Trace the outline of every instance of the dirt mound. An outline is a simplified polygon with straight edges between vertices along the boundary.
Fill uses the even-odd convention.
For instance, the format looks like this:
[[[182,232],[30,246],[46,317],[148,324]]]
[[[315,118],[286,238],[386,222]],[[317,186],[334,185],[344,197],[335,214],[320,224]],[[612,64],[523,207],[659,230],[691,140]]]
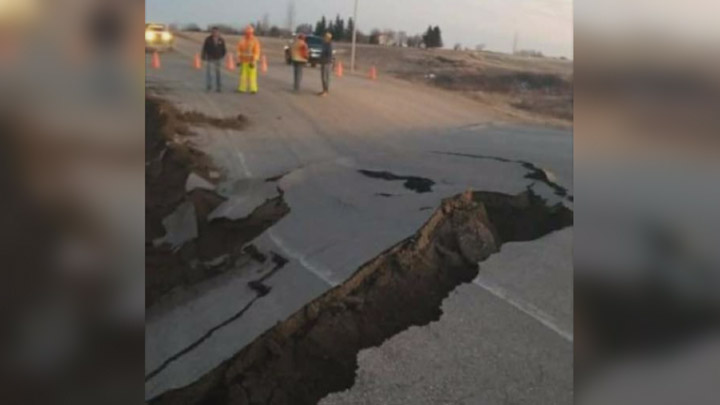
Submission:
[[[154,405],[165,404],[315,404],[329,393],[349,389],[354,383],[358,351],[378,344],[413,325],[419,326],[440,319],[442,302],[459,284],[472,281],[478,273],[478,263],[498,251],[503,242],[533,239],[572,224],[573,216],[570,210],[561,205],[550,207],[530,190],[517,196],[482,192],[465,194],[444,201],[442,205],[416,234],[388,250],[363,266],[345,283],[329,291],[265,333],[234,356],[189,386],[169,392],[151,401]]]
[[[233,118],[221,118],[209,117],[203,114],[194,111],[182,113],[180,116],[181,120],[185,122],[191,123],[194,125],[205,125],[225,129],[232,129],[241,130],[245,128],[247,121],[243,115],[239,115]]]
[[[191,143],[191,126],[208,125],[223,128],[240,129],[246,121],[242,116],[230,119],[211,118],[195,112],[181,113],[170,104],[160,99],[149,97],[146,101],[146,306],[150,307],[162,296],[180,286],[191,285],[216,275],[232,266],[239,257],[245,255],[257,260],[259,253],[244,249],[245,245],[290,212],[283,199],[281,189],[280,196],[269,200],[257,208],[247,217],[237,220],[218,218],[211,221],[207,220],[208,215],[226,200],[211,190],[197,189],[186,191],[186,185],[191,172],[211,182],[211,173],[220,173],[208,156],[194,148]],[[194,215],[197,237],[176,249],[166,244],[157,245],[156,241],[168,232],[163,222],[184,203],[189,203],[190,212]]]

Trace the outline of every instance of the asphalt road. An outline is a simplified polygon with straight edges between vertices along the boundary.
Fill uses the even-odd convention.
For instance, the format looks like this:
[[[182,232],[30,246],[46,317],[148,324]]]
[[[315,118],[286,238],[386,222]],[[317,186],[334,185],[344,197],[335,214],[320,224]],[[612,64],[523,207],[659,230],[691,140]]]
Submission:
[[[274,194],[258,180],[283,175],[278,183],[292,212],[253,242],[263,251],[273,251],[289,259],[288,265],[265,282],[273,288],[270,294],[258,300],[245,283],[269,269],[250,263],[167,299],[148,312],[146,334],[146,373],[156,370],[168,359],[247,306],[241,317],[217,330],[201,344],[168,364],[146,382],[146,399],[192,382],[239,350],[263,332],[333,286],[343,282],[359,266],[417,230],[443,199],[469,189],[517,193],[534,183],[533,189],[553,202],[573,203],[557,196],[548,186],[525,177],[528,171],[518,160],[545,169],[556,182],[572,191],[572,135],[569,131],[508,125],[493,110],[461,96],[396,80],[383,75],[375,82],[359,74],[333,79],[330,97],[315,96],[320,89],[319,69],[306,69],[302,92],[292,93],[292,70],[283,63],[281,45],[268,46],[269,73],[261,76],[259,95],[236,94],[237,73],[224,72],[223,93],[205,93],[205,72],[192,69],[192,59],[201,44],[178,37],[176,51],[161,55],[162,69],[153,70],[147,57],[147,88],[184,110],[192,110],[219,117],[246,115],[251,124],[243,131],[201,128],[195,141],[227,174],[226,188],[238,190],[237,207],[228,207],[227,212],[246,212],[248,201],[260,201]],[[571,229],[516,248],[508,244],[493,262],[484,263],[477,281],[457,289],[445,303],[443,321],[457,327],[410,328],[416,335],[405,347],[404,357],[422,378],[401,380],[407,370],[389,367],[399,356],[378,355],[369,364],[363,351],[358,381],[344,402],[331,396],[328,403],[374,403],[373,398],[398,398],[387,403],[434,403],[462,385],[463,396],[446,403],[569,403],[572,399],[572,292]],[[430,192],[407,189],[402,181],[389,181],[361,174],[360,169],[429,179],[435,182]],[[427,401],[402,402],[409,392],[425,392]],[[495,365],[474,381],[468,370],[482,369],[486,363]],[[417,390],[435,380],[435,391]],[[376,349],[382,355],[395,338]]]

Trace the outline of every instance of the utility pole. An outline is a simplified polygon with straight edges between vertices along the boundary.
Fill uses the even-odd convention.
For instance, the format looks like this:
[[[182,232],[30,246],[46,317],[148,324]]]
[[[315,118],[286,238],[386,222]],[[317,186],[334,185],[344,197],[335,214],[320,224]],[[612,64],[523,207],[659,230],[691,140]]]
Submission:
[[[287,8],[287,28],[290,32],[291,36],[294,33],[295,27],[294,27],[296,11],[295,4],[294,0],[289,0]]]
[[[360,0],[355,0],[354,10],[353,23],[352,43],[351,54],[351,72],[355,72],[356,51],[357,35],[357,30],[358,22],[357,18],[358,10],[358,1]]]

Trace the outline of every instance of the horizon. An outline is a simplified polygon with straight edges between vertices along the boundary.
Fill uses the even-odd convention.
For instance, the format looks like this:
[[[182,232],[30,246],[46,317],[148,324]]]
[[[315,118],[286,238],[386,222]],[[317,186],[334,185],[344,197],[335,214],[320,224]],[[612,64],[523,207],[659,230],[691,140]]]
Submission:
[[[368,35],[373,29],[403,31],[410,35],[423,34],[429,25],[441,27],[445,48],[452,48],[457,42],[464,48],[474,49],[478,44],[484,44],[487,51],[511,53],[516,32],[518,37],[518,50],[537,50],[547,56],[573,58],[573,0],[491,0],[481,3],[471,0],[424,0],[420,3],[416,0],[397,0],[390,6],[380,0],[359,0],[358,29]],[[239,27],[262,20],[264,15],[268,15],[271,26],[287,27],[288,0],[266,0],[259,6],[248,0],[213,0],[212,4],[198,0],[146,0],[146,21],[181,25],[196,24],[203,29],[212,24],[222,24]],[[346,21],[352,16],[354,0],[294,0],[296,12],[294,27],[306,23],[313,25],[324,16],[333,20],[337,14]],[[245,17],[229,18],[234,14]]]

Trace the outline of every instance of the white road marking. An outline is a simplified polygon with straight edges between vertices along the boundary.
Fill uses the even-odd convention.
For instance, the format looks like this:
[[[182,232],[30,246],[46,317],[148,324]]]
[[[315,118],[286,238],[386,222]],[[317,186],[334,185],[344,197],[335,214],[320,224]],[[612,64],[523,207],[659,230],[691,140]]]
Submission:
[[[332,273],[328,270],[322,270],[308,261],[304,255],[295,251],[287,246],[281,238],[280,238],[270,229],[267,233],[270,239],[282,250],[285,255],[289,256],[299,262],[304,268],[329,285],[329,286],[334,287],[340,284],[330,279]]]
[[[245,157],[243,153],[236,147],[234,147],[235,150],[240,162],[240,164],[245,174],[246,179],[247,178],[252,178],[253,176],[247,165]],[[227,143],[231,145],[232,148],[233,143],[229,142]],[[226,140],[228,136],[226,130]]]
[[[521,299],[511,296],[509,292],[500,287],[476,278],[472,283],[476,285],[500,299],[508,303],[517,309],[529,316],[556,333],[561,337],[571,343],[573,342],[573,333],[565,330],[556,324],[553,317],[531,304]]]

